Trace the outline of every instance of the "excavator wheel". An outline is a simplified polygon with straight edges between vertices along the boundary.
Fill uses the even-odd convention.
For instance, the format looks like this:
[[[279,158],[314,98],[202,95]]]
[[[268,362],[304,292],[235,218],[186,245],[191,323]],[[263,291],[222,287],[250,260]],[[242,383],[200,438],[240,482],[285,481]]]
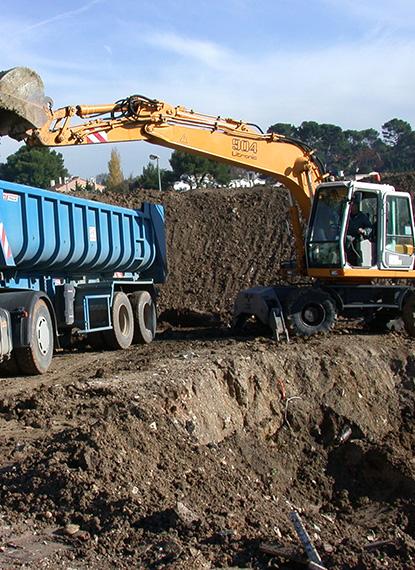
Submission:
[[[402,309],[402,318],[404,325],[406,331],[410,336],[415,337],[415,293],[411,293],[407,298],[404,303]]]
[[[326,292],[321,289],[315,288],[300,288],[293,291],[288,297],[285,304],[285,314],[287,327],[291,335],[304,336],[310,336],[319,333],[326,333],[334,327],[337,316],[336,306],[331,296]]]

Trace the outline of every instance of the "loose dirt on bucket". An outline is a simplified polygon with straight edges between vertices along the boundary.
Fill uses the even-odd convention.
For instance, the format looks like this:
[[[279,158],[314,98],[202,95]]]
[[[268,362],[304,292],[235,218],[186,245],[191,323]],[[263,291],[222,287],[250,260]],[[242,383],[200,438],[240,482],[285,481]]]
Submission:
[[[148,346],[135,346],[123,352],[95,352],[86,346],[56,354],[50,372],[39,378],[1,378],[0,405],[0,568],[64,568],[68,569],[139,568],[161,569],[302,568],[302,549],[288,515],[293,510],[299,511],[309,534],[327,569],[410,568],[415,566],[415,523],[414,396],[415,353],[412,340],[402,333],[372,335],[358,325],[342,322],[331,335],[279,344],[265,336],[233,337],[228,326],[236,291],[250,285],[276,283],[281,260],[289,258],[292,246],[286,227],[286,197],[280,189],[261,188],[244,190],[206,190],[183,194],[165,193],[170,277],[161,290],[159,305],[162,321],[157,340]],[[101,198],[121,205],[136,206],[144,199],[159,199],[155,190]]]

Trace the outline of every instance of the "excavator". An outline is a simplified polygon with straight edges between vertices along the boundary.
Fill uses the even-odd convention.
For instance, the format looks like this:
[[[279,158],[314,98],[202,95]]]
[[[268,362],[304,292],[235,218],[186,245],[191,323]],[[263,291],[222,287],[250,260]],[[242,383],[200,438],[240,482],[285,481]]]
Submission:
[[[54,111],[51,99],[45,96],[43,82],[37,73],[27,68],[19,67],[0,73],[0,136],[7,135],[32,147],[53,147],[142,141],[195,154],[271,176],[289,191],[291,223],[295,245],[295,262],[287,262],[284,268],[286,275],[302,277],[303,284],[272,287],[254,287],[240,292],[235,302],[234,324],[239,325],[252,316],[271,329],[277,338],[293,335],[307,336],[332,330],[338,316],[364,319],[371,328],[378,330],[386,329],[391,320],[401,318],[409,335],[415,336],[415,290],[413,286],[415,253],[413,208],[410,194],[397,191],[389,185],[359,180],[334,180],[327,174],[312,148],[298,140],[275,133],[264,133],[256,125],[242,121],[203,114],[158,100],[139,95],[133,95],[110,104],[65,106]]]

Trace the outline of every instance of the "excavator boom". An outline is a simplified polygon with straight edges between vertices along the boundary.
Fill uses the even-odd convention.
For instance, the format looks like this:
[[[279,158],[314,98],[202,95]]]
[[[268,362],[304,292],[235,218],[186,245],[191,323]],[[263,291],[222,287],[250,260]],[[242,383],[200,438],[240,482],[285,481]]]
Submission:
[[[51,100],[44,95],[43,84],[39,76],[28,68],[15,68],[0,74],[0,136],[6,134],[31,146],[68,146],[143,140],[150,143],[188,152],[266,174],[273,177],[289,189],[293,198],[290,211],[297,249],[297,269],[304,273],[304,242],[299,213],[299,209],[304,219],[308,219],[316,186],[324,179],[323,168],[309,147],[299,141],[273,133],[264,134],[257,126],[241,121],[198,113],[180,106],[173,106],[165,102],[138,95],[134,95],[109,105],[88,106],[82,105],[65,107],[52,111]]]
[[[0,135],[8,135],[18,140],[25,140],[29,146],[67,146],[142,140],[159,145],[200,155],[259,172],[272,176],[290,190],[305,218],[309,215],[315,187],[323,180],[323,168],[309,147],[302,143],[273,133],[264,134],[257,126],[241,121],[198,113],[180,106],[175,107],[164,102],[137,95],[130,96],[113,104],[93,106],[78,105],[65,107],[52,111],[51,99],[45,96],[42,80],[35,72],[27,68],[14,68],[0,74]]]

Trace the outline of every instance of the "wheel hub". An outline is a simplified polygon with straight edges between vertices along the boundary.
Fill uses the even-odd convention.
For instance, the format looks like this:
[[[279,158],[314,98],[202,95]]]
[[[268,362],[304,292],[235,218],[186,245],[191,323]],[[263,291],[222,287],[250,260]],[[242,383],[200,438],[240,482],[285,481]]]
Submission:
[[[303,311],[303,319],[306,324],[310,326],[318,326],[324,321],[325,317],[325,311],[323,306],[318,304],[310,304],[305,307]]]
[[[36,336],[39,350],[43,356],[47,355],[50,349],[51,337],[48,323],[47,319],[42,315],[37,321],[36,330]]]

